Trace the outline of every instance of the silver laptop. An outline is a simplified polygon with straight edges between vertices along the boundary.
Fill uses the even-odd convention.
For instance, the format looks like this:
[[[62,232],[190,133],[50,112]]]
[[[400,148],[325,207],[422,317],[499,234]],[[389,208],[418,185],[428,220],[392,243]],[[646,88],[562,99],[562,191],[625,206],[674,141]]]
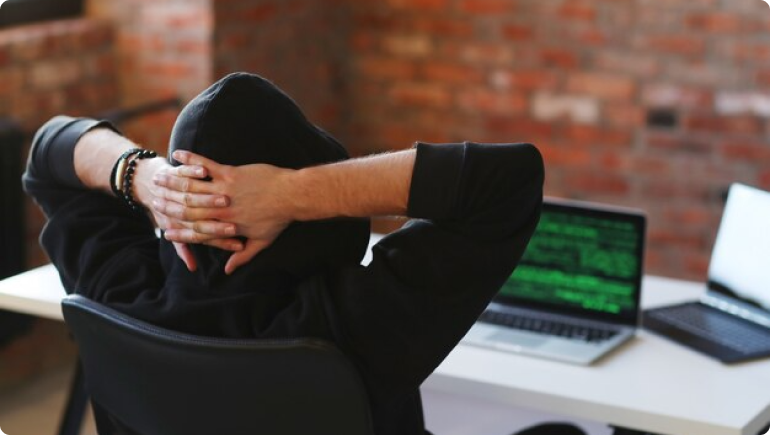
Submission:
[[[634,336],[640,321],[639,309],[646,224],[646,218],[641,211],[591,203],[546,198],[538,226],[517,268],[479,319],[463,339],[464,343],[574,363],[588,365]]]

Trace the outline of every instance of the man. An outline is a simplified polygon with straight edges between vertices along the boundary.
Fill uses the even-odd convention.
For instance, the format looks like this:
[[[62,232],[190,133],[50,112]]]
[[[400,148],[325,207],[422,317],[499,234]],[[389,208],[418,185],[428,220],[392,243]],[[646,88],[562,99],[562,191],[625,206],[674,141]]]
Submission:
[[[23,182],[49,219],[40,241],[59,271],[66,291],[83,295],[153,324],[189,333],[212,336],[263,338],[311,336],[333,341],[358,368],[369,392],[375,431],[378,435],[413,435],[425,433],[418,387],[467,331],[515,267],[537,223],[542,196],[543,164],[537,149],[528,144],[420,144],[409,150],[350,161],[338,142],[307,121],[295,103],[268,81],[249,74],[233,74],[217,82],[188,104],[179,117],[172,133],[170,152],[192,164],[173,168],[165,160],[129,149],[137,147],[106,122],[58,117],[43,126],[35,137]],[[369,238],[369,215],[396,214],[416,218],[374,246],[372,262],[366,267],[359,266]],[[95,407],[100,433],[108,434],[121,425]],[[186,246],[155,237],[153,218],[173,239],[206,243]],[[147,214],[133,202],[152,210]]]

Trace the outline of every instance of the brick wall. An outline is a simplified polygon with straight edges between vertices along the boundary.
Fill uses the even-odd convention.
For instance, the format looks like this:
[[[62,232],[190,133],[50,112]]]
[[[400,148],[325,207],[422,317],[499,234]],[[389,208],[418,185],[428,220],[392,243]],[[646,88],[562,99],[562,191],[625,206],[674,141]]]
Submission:
[[[131,107],[171,97],[178,97],[184,103],[208,86],[212,80],[211,50],[212,18],[211,0],[169,0],[159,1],[137,0],[87,0],[87,14],[91,17],[107,20],[113,23],[116,29],[116,51],[121,107]],[[125,133],[134,140],[150,148],[165,152],[178,110],[167,110],[137,119],[121,126]]]
[[[665,2],[590,0],[333,0],[212,0],[213,16],[212,68],[215,78],[237,70],[256,72],[273,80],[296,98],[311,118],[342,139],[356,154],[406,148],[415,140],[446,142],[469,140],[494,142],[529,141],[537,143],[547,159],[547,194],[641,207],[648,212],[650,225],[647,272],[703,280],[721,211],[723,194],[732,180],[770,188],[770,145],[765,138],[770,107],[770,45],[765,4],[751,0],[670,0]]]
[[[414,141],[533,141],[544,151],[548,170],[546,189],[548,194],[635,206],[645,209],[651,218],[647,272],[702,280],[722,207],[722,195],[732,180],[770,188],[770,144],[766,138],[770,113],[770,37],[766,5],[755,0],[668,0],[664,2],[591,0],[188,0],[90,0],[87,15],[114,23],[115,31],[97,21],[75,21],[61,26],[91,26],[95,34],[80,41],[69,37],[50,39],[40,62],[31,62],[42,48],[0,49],[0,111],[21,117],[28,128],[65,107],[86,113],[117,104],[128,106],[176,94],[185,102],[217,77],[240,69],[263,74],[284,88],[305,108],[310,118],[327,128],[357,153],[406,148]],[[148,146],[163,150],[176,110],[126,126],[129,135]],[[91,47],[73,55],[74,44]]]
[[[0,116],[12,118],[20,123],[28,137],[43,123],[53,116],[64,113],[76,116],[94,115],[117,105],[118,97],[113,50],[114,37],[111,26],[107,23],[94,20],[78,19],[0,30]],[[27,263],[30,267],[45,264],[48,260],[36,242],[44,221],[39,209],[28,199],[25,206],[27,217]]]
[[[233,71],[246,71],[259,74],[273,81],[295,98],[309,117],[335,134],[339,133],[346,118],[345,98],[347,82],[346,66],[348,54],[346,40],[349,25],[344,0],[220,0],[213,2],[215,29],[214,33],[213,68],[217,79]]]
[[[413,141],[533,141],[543,150],[547,166],[547,194],[641,207],[647,211],[650,225],[647,272],[703,280],[722,208],[722,196],[732,180],[770,189],[770,144],[768,140],[770,108],[770,20],[770,10],[762,1],[670,0],[655,2],[640,0],[415,0],[349,1],[351,27],[348,45],[347,105],[352,115],[343,136],[359,153],[407,147]]]

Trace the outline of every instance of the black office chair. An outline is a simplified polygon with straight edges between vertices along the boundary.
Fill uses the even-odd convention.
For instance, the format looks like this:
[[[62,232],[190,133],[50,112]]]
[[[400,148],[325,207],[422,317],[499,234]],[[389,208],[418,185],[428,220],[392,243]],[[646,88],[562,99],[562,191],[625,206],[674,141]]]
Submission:
[[[322,341],[310,339],[274,340],[244,340],[207,338],[174,332],[139,321],[81,296],[71,295],[62,301],[64,318],[78,344],[85,377],[86,389],[94,403],[141,435],[262,435],[369,435],[373,433],[366,393],[356,369],[336,348]]]

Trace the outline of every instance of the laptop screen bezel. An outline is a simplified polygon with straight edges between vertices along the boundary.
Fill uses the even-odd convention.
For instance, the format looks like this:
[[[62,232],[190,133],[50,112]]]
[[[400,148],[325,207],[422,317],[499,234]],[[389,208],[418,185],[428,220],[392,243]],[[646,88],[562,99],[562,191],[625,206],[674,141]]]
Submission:
[[[509,306],[545,311],[555,313],[581,317],[581,318],[630,326],[639,326],[641,319],[640,301],[644,268],[644,256],[646,240],[647,220],[645,214],[640,210],[582,201],[568,200],[546,197],[543,203],[543,212],[551,210],[558,212],[567,211],[585,216],[605,218],[611,218],[615,220],[630,222],[638,229],[639,240],[637,246],[636,254],[639,259],[634,283],[635,287],[633,296],[634,308],[625,312],[616,314],[574,307],[560,306],[553,304],[540,302],[499,293],[494,297],[494,302]]]

